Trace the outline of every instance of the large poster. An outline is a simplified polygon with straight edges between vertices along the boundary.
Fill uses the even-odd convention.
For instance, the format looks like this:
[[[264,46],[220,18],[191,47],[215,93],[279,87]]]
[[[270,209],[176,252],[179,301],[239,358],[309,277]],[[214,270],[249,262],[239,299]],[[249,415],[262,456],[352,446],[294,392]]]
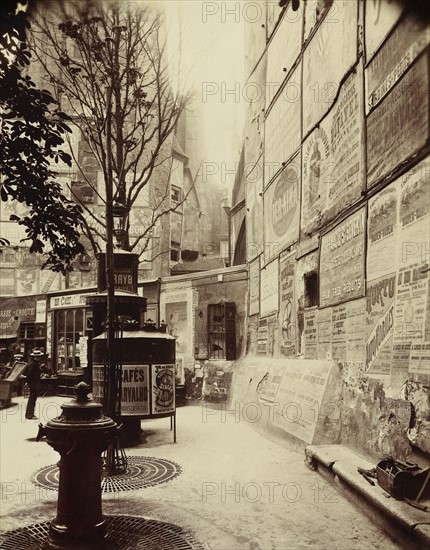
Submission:
[[[303,341],[304,355],[305,359],[318,359],[318,353],[318,310],[314,309],[309,310],[305,310],[304,315],[304,326],[303,335],[304,343]]]
[[[266,82],[266,55],[264,55],[255,70],[246,82],[243,94],[246,100],[247,108],[245,132],[246,143],[245,152],[245,175],[251,172],[260,156],[263,152],[264,142],[264,113]]]
[[[302,9],[293,11],[290,3],[285,12],[268,47],[268,54],[266,88],[266,110],[267,110],[275,94],[280,88],[283,81],[292,67],[294,62],[300,53],[301,49],[302,19]]]
[[[171,364],[164,364],[160,365],[152,365],[152,414],[158,414],[174,412],[175,408],[175,365]]]
[[[318,412],[322,404],[332,364],[324,361],[305,362],[298,360],[291,360],[286,363],[282,379],[275,397],[275,403],[279,404],[274,409],[274,425],[307,443],[312,443],[313,438],[318,420]]]
[[[342,78],[357,60],[357,23],[358,3],[348,0],[335,1],[303,54],[303,130],[304,136],[318,123],[333,103],[337,95],[339,84]],[[339,44],[343,46],[339,56]]]
[[[364,251],[366,227],[365,208],[361,208],[321,238],[320,273],[320,308],[348,301],[365,295],[365,255]]]
[[[261,157],[259,161],[250,174],[246,174],[246,240],[247,262],[251,261],[262,252],[264,235],[263,228],[263,205],[261,200],[263,188],[263,161]]]
[[[413,62],[429,43],[430,37],[430,31],[425,22],[421,22],[415,17],[410,16],[403,19],[389,37],[367,67],[365,71],[366,91],[366,112],[376,106],[402,76]]]
[[[259,313],[260,289],[260,260],[258,257],[256,260],[249,264],[249,316]]]
[[[309,233],[317,229],[320,225],[329,221],[360,197],[365,185],[364,178],[364,129],[362,99],[362,69],[360,64],[344,83],[334,106],[318,127],[309,136],[304,142],[302,150],[303,177],[302,192],[302,231]]]
[[[280,263],[280,275],[279,279],[280,287],[280,312],[279,316],[280,336],[280,355],[286,357],[292,357],[296,356],[296,348],[297,344],[296,340],[297,332],[296,306],[295,293],[295,265],[296,263],[295,254],[281,256]]]
[[[405,4],[404,0],[373,0],[365,2],[365,34],[366,60],[369,61],[392,27],[398,20],[403,10]]]
[[[265,261],[268,262],[284,248],[299,239],[300,191],[300,181],[301,165],[300,154],[295,157],[279,175],[265,192],[264,197],[264,213]]]
[[[396,181],[400,193],[399,208],[399,233],[398,262],[399,267],[397,279],[394,314],[393,363],[396,368],[403,371],[406,367],[415,380],[428,384],[430,380],[430,330],[429,261],[430,239],[429,229],[430,219],[430,158],[428,157]]]
[[[394,300],[396,281],[396,274],[392,273],[371,281],[367,282],[367,291],[366,350],[366,371],[370,374],[375,374],[390,375],[391,363],[392,344],[394,325]]]
[[[422,55],[374,110],[370,114],[367,120],[367,168],[368,188],[376,183],[383,177],[390,173],[405,160],[410,157],[425,144],[429,135],[429,120],[428,55]]]
[[[278,260],[276,259],[264,267],[260,272],[260,316],[264,317],[278,310],[279,287],[278,276]]]
[[[149,414],[149,365],[122,365],[122,384],[121,407],[121,414],[128,416],[136,416]]]
[[[384,189],[369,201],[368,230],[366,308],[367,315],[366,322],[366,371],[370,374],[389,375],[391,371],[393,329],[394,331],[394,302],[396,278],[397,219],[397,191],[394,183]]]
[[[283,167],[283,163],[289,160],[290,157],[296,153],[300,146],[301,138],[301,111],[300,106],[302,86],[301,85],[301,66],[299,64],[294,71],[286,83],[276,101],[273,105],[265,121],[265,151],[264,174],[264,184],[266,187],[279,170]],[[288,128],[287,132],[284,130]]]
[[[165,308],[165,320],[167,324],[167,330],[170,335],[176,338],[176,352],[186,354],[188,350],[188,324],[187,309],[188,305],[186,301],[166,303]]]

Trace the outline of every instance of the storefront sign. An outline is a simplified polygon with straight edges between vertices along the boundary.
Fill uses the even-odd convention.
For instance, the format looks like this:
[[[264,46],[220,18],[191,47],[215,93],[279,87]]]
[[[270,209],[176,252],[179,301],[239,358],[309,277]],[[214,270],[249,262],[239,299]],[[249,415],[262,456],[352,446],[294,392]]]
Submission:
[[[21,321],[31,322],[35,322],[36,310],[36,297],[15,297],[13,298],[6,298],[0,299],[0,338],[6,338],[17,337],[17,334],[19,327]]]
[[[301,164],[300,155],[297,155],[277,177],[264,194],[264,202],[265,206],[264,210],[265,262],[270,261],[275,255],[279,254],[280,250],[298,240],[299,236],[300,192],[300,182]]]
[[[260,272],[260,316],[264,317],[278,310],[279,289],[278,270],[278,260],[276,259],[264,267]]]
[[[362,68],[360,64],[342,86],[336,103],[317,129],[313,131],[303,144],[302,229],[306,233],[312,232],[325,223],[333,219],[342,211],[361,197],[361,191],[365,188],[364,175],[364,124],[362,112]]]
[[[366,229],[365,210],[363,207],[322,237],[320,267],[320,306],[324,307],[344,302],[365,295],[365,260],[364,247]]]
[[[428,55],[423,55],[409,70],[369,116],[367,120],[367,163],[368,187],[372,186],[385,176],[391,172],[404,161],[425,145],[429,135],[429,126],[428,113],[429,107],[428,66]]]
[[[86,297],[94,294],[92,293],[86,293],[82,294],[74,294],[52,297],[50,299],[50,309],[56,309],[72,307],[80,307],[78,306],[84,307],[86,304]]]
[[[175,408],[175,365],[166,365],[152,365],[152,413],[155,414],[174,412]]]
[[[403,19],[392,33],[372,60],[365,71],[366,87],[366,112],[376,106],[402,76],[429,43],[430,39],[430,30],[424,23],[420,23],[417,18],[409,16]]]
[[[276,101],[270,111],[265,122],[265,150],[264,173],[264,186],[268,185],[278,171],[282,169],[283,165],[291,156],[295,154],[300,146],[301,136],[301,117],[300,113],[301,81],[300,74],[301,68],[300,63],[285,85]],[[284,130],[288,126],[288,133]]]
[[[296,314],[295,285],[295,253],[281,256],[280,263],[280,276],[279,280],[280,286],[280,308],[279,323],[281,331],[280,338],[280,355],[286,357],[292,357],[296,356],[297,321]]]
[[[336,97],[340,81],[357,60],[357,3],[348,0],[334,2],[335,8],[331,8],[324,19],[304,52],[303,63],[303,132],[305,136],[317,124],[332,105]],[[340,43],[343,48],[339,55],[339,47]],[[332,16],[336,17],[337,21],[335,25]]]

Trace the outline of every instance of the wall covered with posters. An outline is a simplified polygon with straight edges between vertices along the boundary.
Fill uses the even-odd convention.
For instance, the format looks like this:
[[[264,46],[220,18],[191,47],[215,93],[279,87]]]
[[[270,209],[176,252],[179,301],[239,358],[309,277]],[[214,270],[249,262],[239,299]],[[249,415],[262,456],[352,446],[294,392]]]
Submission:
[[[245,159],[253,159],[252,168],[262,176],[246,183],[247,237],[259,246],[250,248],[248,241],[249,285],[245,358],[236,367],[233,396],[243,396],[255,362],[261,360],[255,389],[256,399],[270,400],[283,387],[285,393],[300,373],[300,358],[305,372],[313,361],[332,364],[331,373],[316,401],[323,402],[329,394],[335,410],[326,415],[327,437],[375,457],[390,454],[402,459],[430,452],[430,236],[430,168],[428,84],[430,29],[414,10],[414,3],[347,0],[334,2],[301,3],[294,18],[290,2],[268,28],[267,44],[254,43],[255,66],[248,60],[249,77],[261,82],[265,71],[265,98],[264,129],[259,112],[258,125],[245,141]],[[295,439],[303,431],[303,425],[284,429]],[[257,219],[263,221],[264,241],[255,225]],[[302,441],[313,441],[312,432],[308,430]]]

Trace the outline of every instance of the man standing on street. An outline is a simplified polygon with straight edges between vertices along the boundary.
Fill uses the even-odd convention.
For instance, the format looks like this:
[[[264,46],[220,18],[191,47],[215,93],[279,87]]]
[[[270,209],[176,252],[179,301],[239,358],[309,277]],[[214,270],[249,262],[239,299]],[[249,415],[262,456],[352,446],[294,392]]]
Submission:
[[[30,355],[30,361],[27,366],[26,373],[26,379],[29,389],[29,396],[25,415],[26,419],[38,419],[34,414],[36,402],[40,388],[41,368],[41,360],[44,355],[42,351],[35,349]]]

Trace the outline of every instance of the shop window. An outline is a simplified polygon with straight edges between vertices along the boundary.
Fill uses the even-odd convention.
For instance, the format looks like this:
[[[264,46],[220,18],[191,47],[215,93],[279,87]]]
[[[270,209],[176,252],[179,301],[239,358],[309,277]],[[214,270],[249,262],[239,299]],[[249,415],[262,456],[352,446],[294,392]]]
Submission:
[[[221,359],[232,360],[236,359],[235,311],[235,303],[223,303],[219,304],[208,304],[208,333],[209,359]]]
[[[85,317],[83,309],[73,310],[69,310],[56,312],[57,339],[56,345],[57,353],[57,371],[75,371],[80,369],[80,339],[84,334],[84,326]]]
[[[20,326],[20,340],[29,340],[27,339],[33,340],[35,337],[35,324],[33,323],[21,323]]]
[[[318,273],[315,271],[313,271],[304,275],[304,307],[307,308],[314,307],[319,305]]]

